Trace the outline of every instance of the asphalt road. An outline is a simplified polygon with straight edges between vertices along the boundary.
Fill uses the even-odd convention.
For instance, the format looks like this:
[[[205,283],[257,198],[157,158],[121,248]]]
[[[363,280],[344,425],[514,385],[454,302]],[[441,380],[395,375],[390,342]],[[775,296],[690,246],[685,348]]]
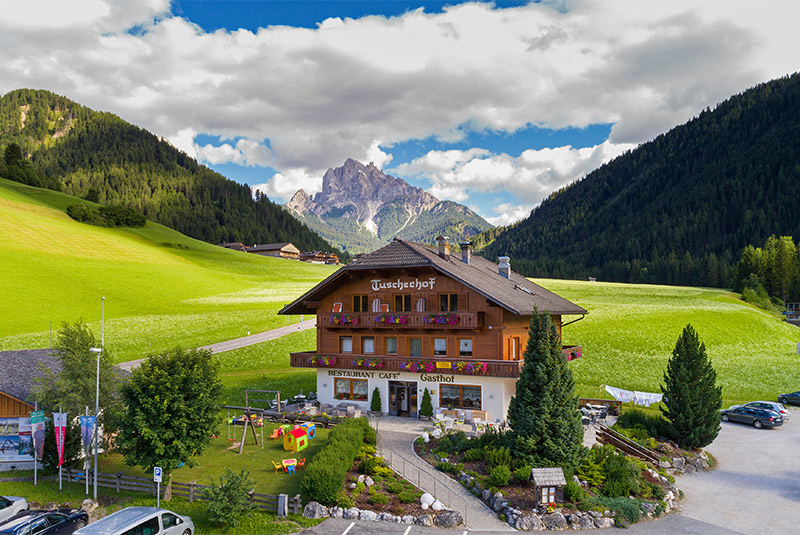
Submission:
[[[662,518],[633,525],[625,532],[633,535],[786,535],[800,532],[800,427],[800,407],[790,407],[791,419],[781,428],[760,430],[740,424],[722,423],[720,434],[713,444],[706,448],[716,459],[718,465],[712,471],[678,477],[678,486],[686,494],[679,511]],[[460,528],[450,530],[374,522],[362,522],[337,519],[330,519],[315,527],[302,531],[307,535],[419,535],[448,533],[462,535],[473,533],[508,535],[502,532],[467,530]]]

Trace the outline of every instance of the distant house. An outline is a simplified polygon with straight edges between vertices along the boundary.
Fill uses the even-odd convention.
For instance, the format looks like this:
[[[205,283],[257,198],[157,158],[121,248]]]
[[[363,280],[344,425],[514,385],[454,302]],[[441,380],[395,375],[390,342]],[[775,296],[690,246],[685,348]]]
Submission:
[[[61,364],[50,349],[10,351],[0,352],[0,367],[3,371],[0,375],[0,418],[17,417],[27,417],[34,409],[34,405],[30,398],[34,379],[42,374],[42,366],[56,372],[60,371]]]
[[[251,247],[247,247],[247,252],[261,255],[282,258],[297,259],[300,255],[300,250],[291,243],[278,243],[272,244],[254,245]]]
[[[226,242],[218,244],[220,246],[226,248],[243,252],[247,252],[247,247],[241,242]]]
[[[335,253],[328,253],[321,251],[308,251],[300,254],[298,258],[302,261],[317,264],[327,264],[336,265],[340,263],[338,257]]]

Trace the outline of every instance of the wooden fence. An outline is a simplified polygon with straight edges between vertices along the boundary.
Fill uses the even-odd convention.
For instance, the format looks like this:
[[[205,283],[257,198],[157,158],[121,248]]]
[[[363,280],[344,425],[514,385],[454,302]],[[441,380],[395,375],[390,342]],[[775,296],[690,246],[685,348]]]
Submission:
[[[660,458],[656,452],[644,447],[630,439],[602,424],[598,424],[596,434],[597,441],[604,444],[611,444],[624,453],[634,456],[658,466]]]
[[[281,517],[291,513],[301,514],[303,509],[300,494],[290,498],[287,494],[273,495],[255,493],[253,488],[249,493],[251,503],[258,509],[274,513]],[[157,492],[157,485],[152,479],[125,475],[121,472],[114,474],[98,472],[97,484],[102,487],[113,488],[118,492],[125,490],[148,493],[155,496]],[[205,491],[212,487],[205,485],[201,485],[194,481],[187,483],[172,481],[172,495],[184,498],[190,502],[199,501],[209,502]],[[85,484],[86,480],[86,471],[64,468],[64,474],[69,481]],[[89,471],[89,485],[93,484],[93,472]],[[163,497],[165,489],[162,485],[161,492]]]

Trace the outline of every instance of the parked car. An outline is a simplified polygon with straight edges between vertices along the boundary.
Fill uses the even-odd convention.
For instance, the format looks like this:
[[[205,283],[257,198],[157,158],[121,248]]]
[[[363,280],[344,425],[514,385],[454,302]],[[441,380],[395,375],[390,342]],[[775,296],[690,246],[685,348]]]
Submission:
[[[784,421],[788,421],[790,417],[789,412],[781,403],[768,401],[755,401],[740,405],[735,405],[730,407],[730,409],[741,407],[750,407],[774,411],[780,414]]]
[[[179,515],[164,509],[152,507],[128,507],[102,518],[75,532],[75,535],[156,535],[194,535],[195,527],[190,517]]]
[[[1,523],[22,511],[28,509],[28,504],[25,498],[21,497],[7,496],[0,496],[0,523]]]
[[[775,427],[783,425],[783,419],[779,413],[773,411],[762,409],[742,406],[737,408],[729,409],[725,409],[721,411],[721,419],[725,422],[738,422],[752,425],[759,429],[766,427]]]
[[[786,394],[782,394],[778,396],[778,401],[783,404],[791,404],[800,405],[800,390],[792,393]]]
[[[59,509],[50,511],[34,510],[22,511],[0,524],[0,534],[5,535],[70,535],[78,529],[87,525],[89,520],[88,515],[85,511],[74,509]]]

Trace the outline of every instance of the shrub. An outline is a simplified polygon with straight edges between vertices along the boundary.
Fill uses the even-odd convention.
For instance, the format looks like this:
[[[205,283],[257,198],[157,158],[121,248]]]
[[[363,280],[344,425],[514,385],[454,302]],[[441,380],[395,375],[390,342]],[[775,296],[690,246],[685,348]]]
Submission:
[[[309,464],[304,474],[301,483],[301,492],[306,501],[317,501],[323,504],[329,505],[336,502],[339,490],[344,486],[346,474],[352,465],[361,447],[363,441],[367,439],[367,429],[372,430],[365,418],[345,419],[330,432],[327,443],[322,447]]]
[[[453,466],[453,472],[457,474],[463,471],[465,467],[463,463],[455,463]]]
[[[614,427],[616,428],[622,427],[628,429],[639,428],[645,430],[650,437],[654,437],[662,435],[663,420],[660,415],[652,415],[638,409],[631,409],[623,411]]]
[[[525,483],[529,480],[531,472],[531,468],[529,465],[525,465],[513,471],[513,477],[515,482],[520,483]]]
[[[638,500],[625,497],[621,498],[594,497],[587,500],[593,507],[593,509],[601,510],[606,509],[615,513],[615,525],[618,527],[625,527],[629,524],[638,522],[641,516],[641,512]]]
[[[484,457],[489,465],[489,466],[493,468],[501,465],[510,466],[511,462],[511,456],[509,448],[501,446],[502,447],[492,448],[486,446],[484,449]]]
[[[392,469],[384,465],[380,465],[375,467],[375,473],[373,478],[376,482],[384,477],[389,477],[395,474]]]
[[[353,498],[348,495],[344,490],[340,490],[336,497],[335,501],[336,505],[344,509],[346,509],[354,507],[354,502]]]
[[[420,493],[410,490],[405,490],[400,493],[397,496],[400,501],[404,503],[412,503],[416,501],[421,495]]]
[[[581,485],[577,483],[573,480],[569,480],[564,488],[564,496],[566,501],[573,503],[580,503],[586,498],[587,494]]]
[[[389,502],[389,497],[385,494],[376,492],[371,494],[368,499],[369,503],[375,505],[383,505]]]
[[[433,409],[432,405],[431,396],[429,390],[425,387],[423,394],[419,412],[420,416],[428,417],[432,417],[433,413]]]
[[[84,203],[75,203],[67,206],[66,211],[67,215],[74,220],[81,222],[100,222],[100,219],[91,207]]]
[[[365,482],[362,481],[357,483],[355,488],[353,489],[352,494],[353,498],[358,496],[365,490],[366,486]]]
[[[376,450],[375,446],[370,445],[366,444],[362,444],[358,454],[357,459],[362,459],[369,456],[373,456],[376,454]]]
[[[624,454],[615,454],[607,456],[603,464],[603,470],[606,480],[602,487],[602,491],[603,495],[611,497],[622,497],[630,495],[636,495],[639,491],[639,484],[641,477],[641,472],[636,464],[628,460]]]
[[[452,451],[456,453],[460,453],[471,447],[471,442],[467,437],[464,431],[459,430],[449,435],[450,440],[452,445]]]
[[[129,207],[118,205],[99,206],[98,212],[108,226],[143,227],[146,222],[145,218],[135,210]]]
[[[489,481],[492,486],[500,487],[508,485],[510,481],[511,477],[511,473],[510,468],[506,465],[499,465],[492,468],[489,477]]]
[[[403,486],[401,483],[397,482],[393,482],[386,485],[385,484],[385,489],[391,493],[396,495],[401,493],[403,490]]]
[[[373,412],[381,412],[382,408],[382,403],[380,391],[378,387],[375,387],[374,391],[373,391],[370,409]]]
[[[451,440],[449,436],[443,436],[438,443],[438,449],[443,452],[448,453],[453,453],[454,451],[453,445]]]
[[[213,523],[219,526],[235,526],[238,521],[249,513],[253,508],[250,498],[249,492],[253,485],[249,478],[249,473],[244,470],[237,474],[226,468],[224,473],[220,477],[218,485],[212,480],[211,487],[205,490],[205,496],[209,501],[207,505],[208,516]]]
[[[447,473],[449,473],[453,472],[453,464],[450,463],[445,461],[440,461],[442,462],[437,463],[436,467],[439,471]]]
[[[464,454],[464,460],[468,462],[476,462],[482,460],[484,457],[484,451],[479,448],[473,448],[465,451]]]

